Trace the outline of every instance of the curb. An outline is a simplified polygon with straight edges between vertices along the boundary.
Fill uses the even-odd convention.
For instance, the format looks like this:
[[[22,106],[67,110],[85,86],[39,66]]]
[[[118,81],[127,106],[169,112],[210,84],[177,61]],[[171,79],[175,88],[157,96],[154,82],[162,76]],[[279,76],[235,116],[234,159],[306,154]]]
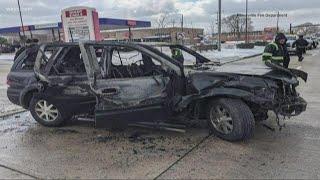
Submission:
[[[15,109],[17,110],[13,110],[8,112],[3,112],[5,113],[0,114],[0,118],[3,119],[9,116],[10,116],[20,113],[28,111],[25,109]]]

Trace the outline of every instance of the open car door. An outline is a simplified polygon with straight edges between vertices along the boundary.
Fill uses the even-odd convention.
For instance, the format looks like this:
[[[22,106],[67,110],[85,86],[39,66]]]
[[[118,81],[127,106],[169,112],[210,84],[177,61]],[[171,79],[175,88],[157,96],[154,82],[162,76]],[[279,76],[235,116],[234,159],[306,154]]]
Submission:
[[[140,46],[132,44],[114,44],[80,43],[80,47],[82,52],[88,77],[90,81],[90,88],[97,98],[97,103],[95,111],[95,121],[97,127],[114,128],[123,127],[133,122],[150,121],[163,120],[167,118],[166,102],[168,101],[168,83],[171,81],[166,71],[173,71],[179,69],[169,62],[162,62],[157,55]],[[121,61],[116,64],[115,60]],[[152,61],[156,60],[157,64]],[[98,53],[100,57],[96,57]]]

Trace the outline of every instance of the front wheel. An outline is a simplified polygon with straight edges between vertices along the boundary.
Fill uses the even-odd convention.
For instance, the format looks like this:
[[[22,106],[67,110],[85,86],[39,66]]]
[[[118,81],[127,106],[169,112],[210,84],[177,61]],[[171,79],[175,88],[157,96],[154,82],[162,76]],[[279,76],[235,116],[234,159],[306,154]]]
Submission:
[[[29,109],[32,115],[37,122],[44,126],[53,127],[57,127],[62,125],[65,121],[65,115],[58,107],[51,103],[47,100],[43,99],[38,99],[33,97],[31,101],[30,102]]]
[[[246,140],[252,137],[254,131],[255,125],[254,116],[252,112],[248,106],[242,101],[237,99],[223,98],[213,100],[208,104],[207,117],[209,125],[211,132],[222,139],[230,141],[235,141]]]

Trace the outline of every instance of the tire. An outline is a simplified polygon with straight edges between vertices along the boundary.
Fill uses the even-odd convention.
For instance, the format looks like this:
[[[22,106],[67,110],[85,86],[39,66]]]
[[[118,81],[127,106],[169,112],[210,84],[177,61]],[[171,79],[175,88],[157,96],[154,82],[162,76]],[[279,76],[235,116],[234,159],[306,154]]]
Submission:
[[[248,106],[242,101],[238,99],[222,98],[210,101],[208,105],[207,115],[210,131],[218,137],[225,140],[230,141],[239,141],[246,140],[252,137],[254,132],[255,124],[254,116],[252,112]]]
[[[29,109],[34,119],[39,123],[44,126],[51,127],[57,127],[62,126],[65,122],[67,118],[62,110],[58,108],[47,100],[33,97],[30,102]]]

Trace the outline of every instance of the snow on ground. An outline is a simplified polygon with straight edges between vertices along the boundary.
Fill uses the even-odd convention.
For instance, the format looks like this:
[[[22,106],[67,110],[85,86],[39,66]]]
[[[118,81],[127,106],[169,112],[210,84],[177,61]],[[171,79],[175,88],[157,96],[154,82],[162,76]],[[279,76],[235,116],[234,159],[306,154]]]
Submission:
[[[256,55],[262,53],[264,49],[264,47],[262,47],[256,46],[255,48],[251,49],[238,49],[232,46],[226,45],[225,46],[225,47],[221,49],[221,52],[217,51],[218,50],[210,51],[204,51],[199,54],[201,54],[211,60],[215,61],[219,61],[222,63],[239,59],[250,56]]]
[[[2,58],[6,56],[0,55],[0,115],[7,112],[17,110],[15,109],[20,109],[20,107],[13,104],[8,100],[7,95],[7,83],[6,85],[7,75],[13,63],[6,58]],[[13,57],[12,58],[13,60]]]
[[[235,43],[228,43],[222,45],[221,53],[217,50],[213,50],[198,52],[199,53],[212,61],[215,61],[223,63],[232,61],[237,60],[242,58],[259,54],[263,52],[264,48],[265,47],[256,46],[255,48],[251,49],[238,49],[235,47]],[[183,51],[184,61],[184,65],[190,65],[195,64],[196,61],[193,56],[184,52]],[[169,56],[171,56],[171,52],[169,48],[167,47],[155,47],[157,48],[162,52],[168,55]]]
[[[14,55],[16,55],[14,53],[10,53],[8,54],[0,54],[0,60],[9,60],[9,61],[14,59]]]

